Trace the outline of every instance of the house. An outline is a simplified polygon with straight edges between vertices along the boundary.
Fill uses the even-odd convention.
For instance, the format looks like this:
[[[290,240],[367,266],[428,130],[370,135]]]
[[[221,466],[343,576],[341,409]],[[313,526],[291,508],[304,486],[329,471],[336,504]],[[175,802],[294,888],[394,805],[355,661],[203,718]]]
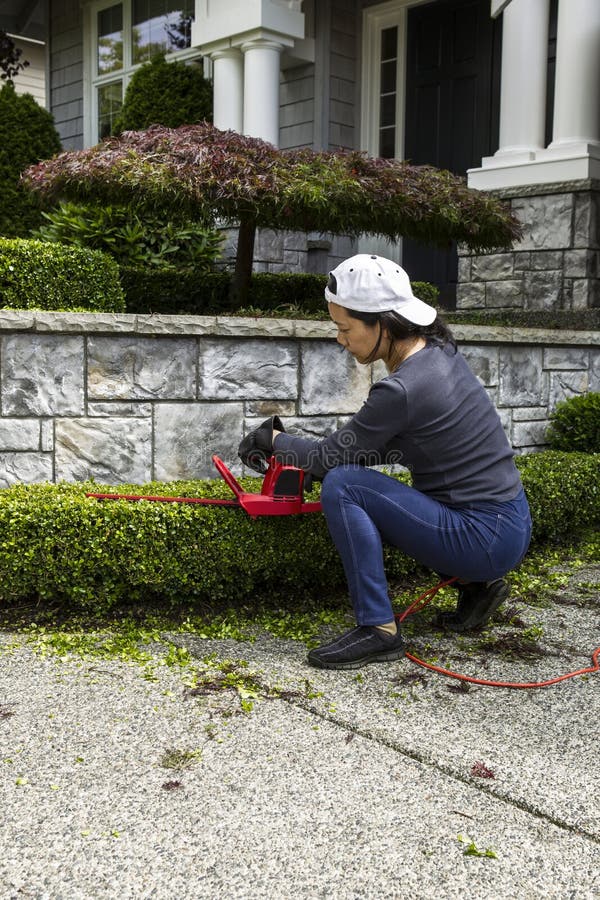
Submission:
[[[214,124],[264,138],[282,147],[360,148],[371,154],[433,164],[465,175],[474,189],[499,191],[511,204],[525,225],[525,239],[513,252],[475,259],[406,242],[393,248],[366,239],[358,245],[400,257],[413,278],[437,282],[446,306],[500,308],[528,306],[565,309],[600,306],[598,221],[600,169],[600,3],[596,0],[227,0],[48,0],[47,38],[49,51],[48,101],[65,149],[91,145],[109,133],[133,70],[161,48],[172,58],[203,66],[214,82]],[[342,241],[331,245],[319,234],[285,242],[267,234],[259,244],[263,268],[323,268],[349,249]],[[44,3],[33,0],[4,0],[1,8],[22,19]]]
[[[47,59],[45,42],[47,34],[46,11],[45,4],[39,2],[27,3],[4,0],[0,5],[0,28],[7,32],[14,43],[16,49],[21,51],[20,61],[27,61],[28,65],[14,77],[14,84],[17,94],[30,93],[42,107],[46,106]]]

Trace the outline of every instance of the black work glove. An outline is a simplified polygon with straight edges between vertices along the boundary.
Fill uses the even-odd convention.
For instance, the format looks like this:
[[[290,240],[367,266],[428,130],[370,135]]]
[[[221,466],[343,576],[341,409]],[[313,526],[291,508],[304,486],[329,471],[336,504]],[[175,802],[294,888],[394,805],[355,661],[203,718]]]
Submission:
[[[260,474],[264,475],[268,471],[269,460],[273,453],[273,429],[284,432],[285,430],[278,416],[272,416],[245,436],[238,447],[238,455],[244,464]]]

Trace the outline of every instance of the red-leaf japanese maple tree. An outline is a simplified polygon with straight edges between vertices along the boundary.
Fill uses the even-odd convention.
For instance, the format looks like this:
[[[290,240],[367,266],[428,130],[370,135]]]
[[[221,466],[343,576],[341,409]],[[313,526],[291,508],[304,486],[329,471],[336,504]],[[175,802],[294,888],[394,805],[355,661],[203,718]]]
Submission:
[[[444,247],[454,240],[477,251],[510,246],[520,233],[520,226],[500,200],[468,188],[463,179],[446,171],[389,159],[372,158],[359,151],[317,152],[307,149],[281,151],[261,140],[202,123],[171,129],[156,124],[143,131],[127,131],[86,150],[64,152],[25,171],[24,182],[51,203],[63,198],[110,203],[125,203],[160,212],[166,217],[215,221],[240,227],[233,290],[238,303],[243,303],[251,275],[256,227],[350,235],[373,234],[396,240],[402,236]]]

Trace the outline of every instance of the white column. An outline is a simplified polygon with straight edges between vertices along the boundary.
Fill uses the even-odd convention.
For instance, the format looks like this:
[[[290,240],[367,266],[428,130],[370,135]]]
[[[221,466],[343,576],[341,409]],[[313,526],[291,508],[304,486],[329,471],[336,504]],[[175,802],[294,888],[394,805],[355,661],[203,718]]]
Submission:
[[[279,103],[280,57],[283,45],[272,40],[258,39],[241,44],[241,48],[244,54],[244,88],[243,133],[249,136],[261,138],[277,146],[279,142]]]
[[[559,0],[558,20],[553,141],[548,149],[570,151],[569,145],[577,144],[581,145],[600,144],[600,105],[598,97],[600,83],[600,0]]]
[[[525,160],[534,158],[535,152],[544,146],[549,12],[549,0],[512,0],[503,13],[501,94],[500,111],[500,148],[494,156]]]
[[[213,64],[213,122],[216,127],[223,130],[233,130],[241,133],[243,129],[243,98],[244,74],[243,57],[241,51],[235,47],[211,53]]]

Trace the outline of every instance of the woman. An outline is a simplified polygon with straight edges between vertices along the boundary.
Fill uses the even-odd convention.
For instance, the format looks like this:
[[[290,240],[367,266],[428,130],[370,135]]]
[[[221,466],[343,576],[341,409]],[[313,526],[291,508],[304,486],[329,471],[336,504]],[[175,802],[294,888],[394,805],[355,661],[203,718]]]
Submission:
[[[414,296],[407,273],[398,264],[378,256],[361,254],[344,261],[331,272],[325,294],[331,318],[338,328],[337,341],[362,365],[383,359],[389,375],[373,385],[363,406],[347,424],[320,442],[287,434],[275,416],[243,439],[238,452],[244,462],[261,471],[270,454],[323,480],[321,500],[327,524],[344,566],[357,626],[331,643],[310,651],[307,661],[321,668],[351,669],[376,661],[396,660],[404,655],[404,641],[393,615],[384,571],[382,545],[387,542],[435,571],[459,578],[457,610],[439,616],[440,625],[458,633],[484,625],[510,592],[503,576],[523,559],[531,536],[531,518],[512,450],[489,397],[456,348],[455,340],[434,309]],[[412,472],[412,487],[368,466],[400,462]]]

